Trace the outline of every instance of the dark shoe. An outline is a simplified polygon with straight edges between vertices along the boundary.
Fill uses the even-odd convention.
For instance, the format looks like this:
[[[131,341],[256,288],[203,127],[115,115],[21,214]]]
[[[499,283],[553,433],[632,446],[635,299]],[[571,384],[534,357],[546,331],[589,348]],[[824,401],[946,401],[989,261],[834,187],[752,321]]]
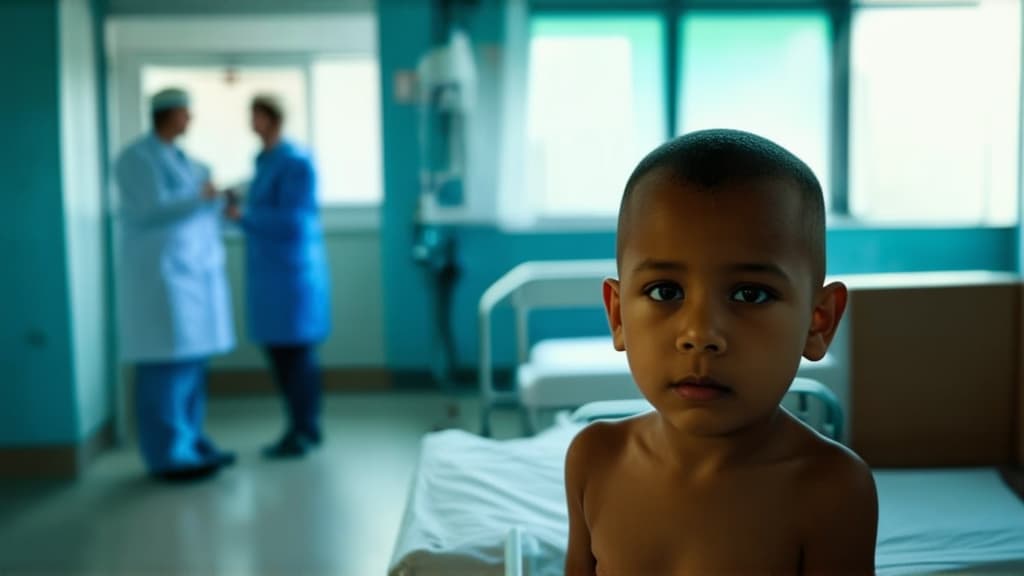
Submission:
[[[311,450],[314,445],[313,441],[304,435],[297,433],[291,432],[285,434],[279,441],[263,449],[263,455],[268,458],[276,459],[287,458],[295,458],[304,456]]]
[[[320,446],[323,441],[322,433],[318,431],[317,432],[313,432],[299,433],[313,446]]]
[[[230,451],[221,450],[208,439],[204,437],[199,440],[196,444],[196,449],[204,460],[213,463],[222,468],[231,466],[237,462],[237,453]]]
[[[207,457],[211,463],[215,463],[218,467],[223,468],[229,467],[233,465],[237,462],[237,454],[232,451],[219,451],[208,456]]]
[[[156,477],[162,480],[170,482],[184,482],[195,481],[205,479],[214,475],[219,471],[220,467],[217,463],[211,461],[199,464],[166,470],[155,474]]]

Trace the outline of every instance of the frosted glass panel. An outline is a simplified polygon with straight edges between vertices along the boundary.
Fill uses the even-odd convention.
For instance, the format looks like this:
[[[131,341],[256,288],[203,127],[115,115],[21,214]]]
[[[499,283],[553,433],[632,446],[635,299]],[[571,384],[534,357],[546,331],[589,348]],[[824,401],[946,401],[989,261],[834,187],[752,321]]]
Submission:
[[[539,17],[532,19],[527,104],[527,196],[534,205],[535,212],[545,216],[616,215],[624,184],[637,161],[665,139],[663,27],[657,16],[606,16],[602,17]]]
[[[853,19],[851,89],[850,207],[855,215],[878,220],[1010,224],[1017,221],[1017,179],[1019,112],[1020,3],[1000,0],[969,7],[857,10]]]
[[[314,122],[312,127],[314,147],[320,169],[321,187],[325,203],[355,203],[360,204],[379,203],[382,197],[382,180],[379,71],[376,58],[335,58],[315,61],[312,68],[312,85]]]
[[[710,128],[733,128],[753,132],[769,138],[790,150],[808,164],[822,184],[828,204],[829,188],[830,60],[828,19],[824,13],[814,12],[728,14],[709,12],[695,12],[683,17],[679,100],[678,133]]]

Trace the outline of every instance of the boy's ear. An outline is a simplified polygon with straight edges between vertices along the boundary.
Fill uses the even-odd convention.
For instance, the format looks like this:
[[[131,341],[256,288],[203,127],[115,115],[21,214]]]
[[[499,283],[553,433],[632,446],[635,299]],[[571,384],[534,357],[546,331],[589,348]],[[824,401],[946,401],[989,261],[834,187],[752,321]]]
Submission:
[[[625,343],[623,335],[620,302],[620,283],[617,279],[607,278],[603,284],[603,298],[610,329],[612,334],[614,346],[617,351],[625,351]]]
[[[823,287],[818,293],[812,314],[810,329],[808,333],[803,352],[803,356],[810,360],[815,361],[822,359],[825,355],[833,339],[847,305],[848,293],[846,286],[840,282],[834,282]]]

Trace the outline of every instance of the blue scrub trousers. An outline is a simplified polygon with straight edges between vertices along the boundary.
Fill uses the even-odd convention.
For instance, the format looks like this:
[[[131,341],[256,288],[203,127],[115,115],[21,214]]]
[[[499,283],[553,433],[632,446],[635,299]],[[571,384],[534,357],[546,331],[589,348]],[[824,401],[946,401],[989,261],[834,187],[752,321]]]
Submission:
[[[284,398],[288,422],[287,433],[298,433],[317,441],[321,438],[320,418],[322,402],[322,382],[314,345],[302,345],[282,346],[274,345],[266,348],[276,383]]]
[[[140,447],[147,469],[154,474],[206,464],[219,452],[203,431],[205,418],[206,392],[206,358],[195,360],[137,364],[136,369],[136,418]]]

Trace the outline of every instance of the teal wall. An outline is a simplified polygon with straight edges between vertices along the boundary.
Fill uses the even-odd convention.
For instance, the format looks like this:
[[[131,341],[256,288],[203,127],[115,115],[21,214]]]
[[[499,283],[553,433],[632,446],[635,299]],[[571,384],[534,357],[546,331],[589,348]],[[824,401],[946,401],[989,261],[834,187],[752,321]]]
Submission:
[[[387,364],[394,369],[425,369],[430,365],[431,331],[427,280],[412,259],[411,249],[414,241],[413,218],[416,208],[418,188],[419,160],[416,137],[417,119],[415,106],[396,102],[393,96],[393,74],[400,70],[414,70],[419,58],[431,45],[432,12],[428,1],[416,2],[383,0],[378,4],[379,24],[380,66],[382,77],[382,124],[385,197],[381,212],[382,235],[381,240],[382,276]]]
[[[0,68],[8,82],[0,93],[0,110],[4,110],[5,135],[0,141],[0,202],[7,207],[5,222],[0,228],[0,253],[5,255],[0,290],[0,445],[61,444],[77,439],[77,418],[73,387],[61,173],[59,109],[58,20],[56,3],[51,0],[6,0],[0,4]]]

